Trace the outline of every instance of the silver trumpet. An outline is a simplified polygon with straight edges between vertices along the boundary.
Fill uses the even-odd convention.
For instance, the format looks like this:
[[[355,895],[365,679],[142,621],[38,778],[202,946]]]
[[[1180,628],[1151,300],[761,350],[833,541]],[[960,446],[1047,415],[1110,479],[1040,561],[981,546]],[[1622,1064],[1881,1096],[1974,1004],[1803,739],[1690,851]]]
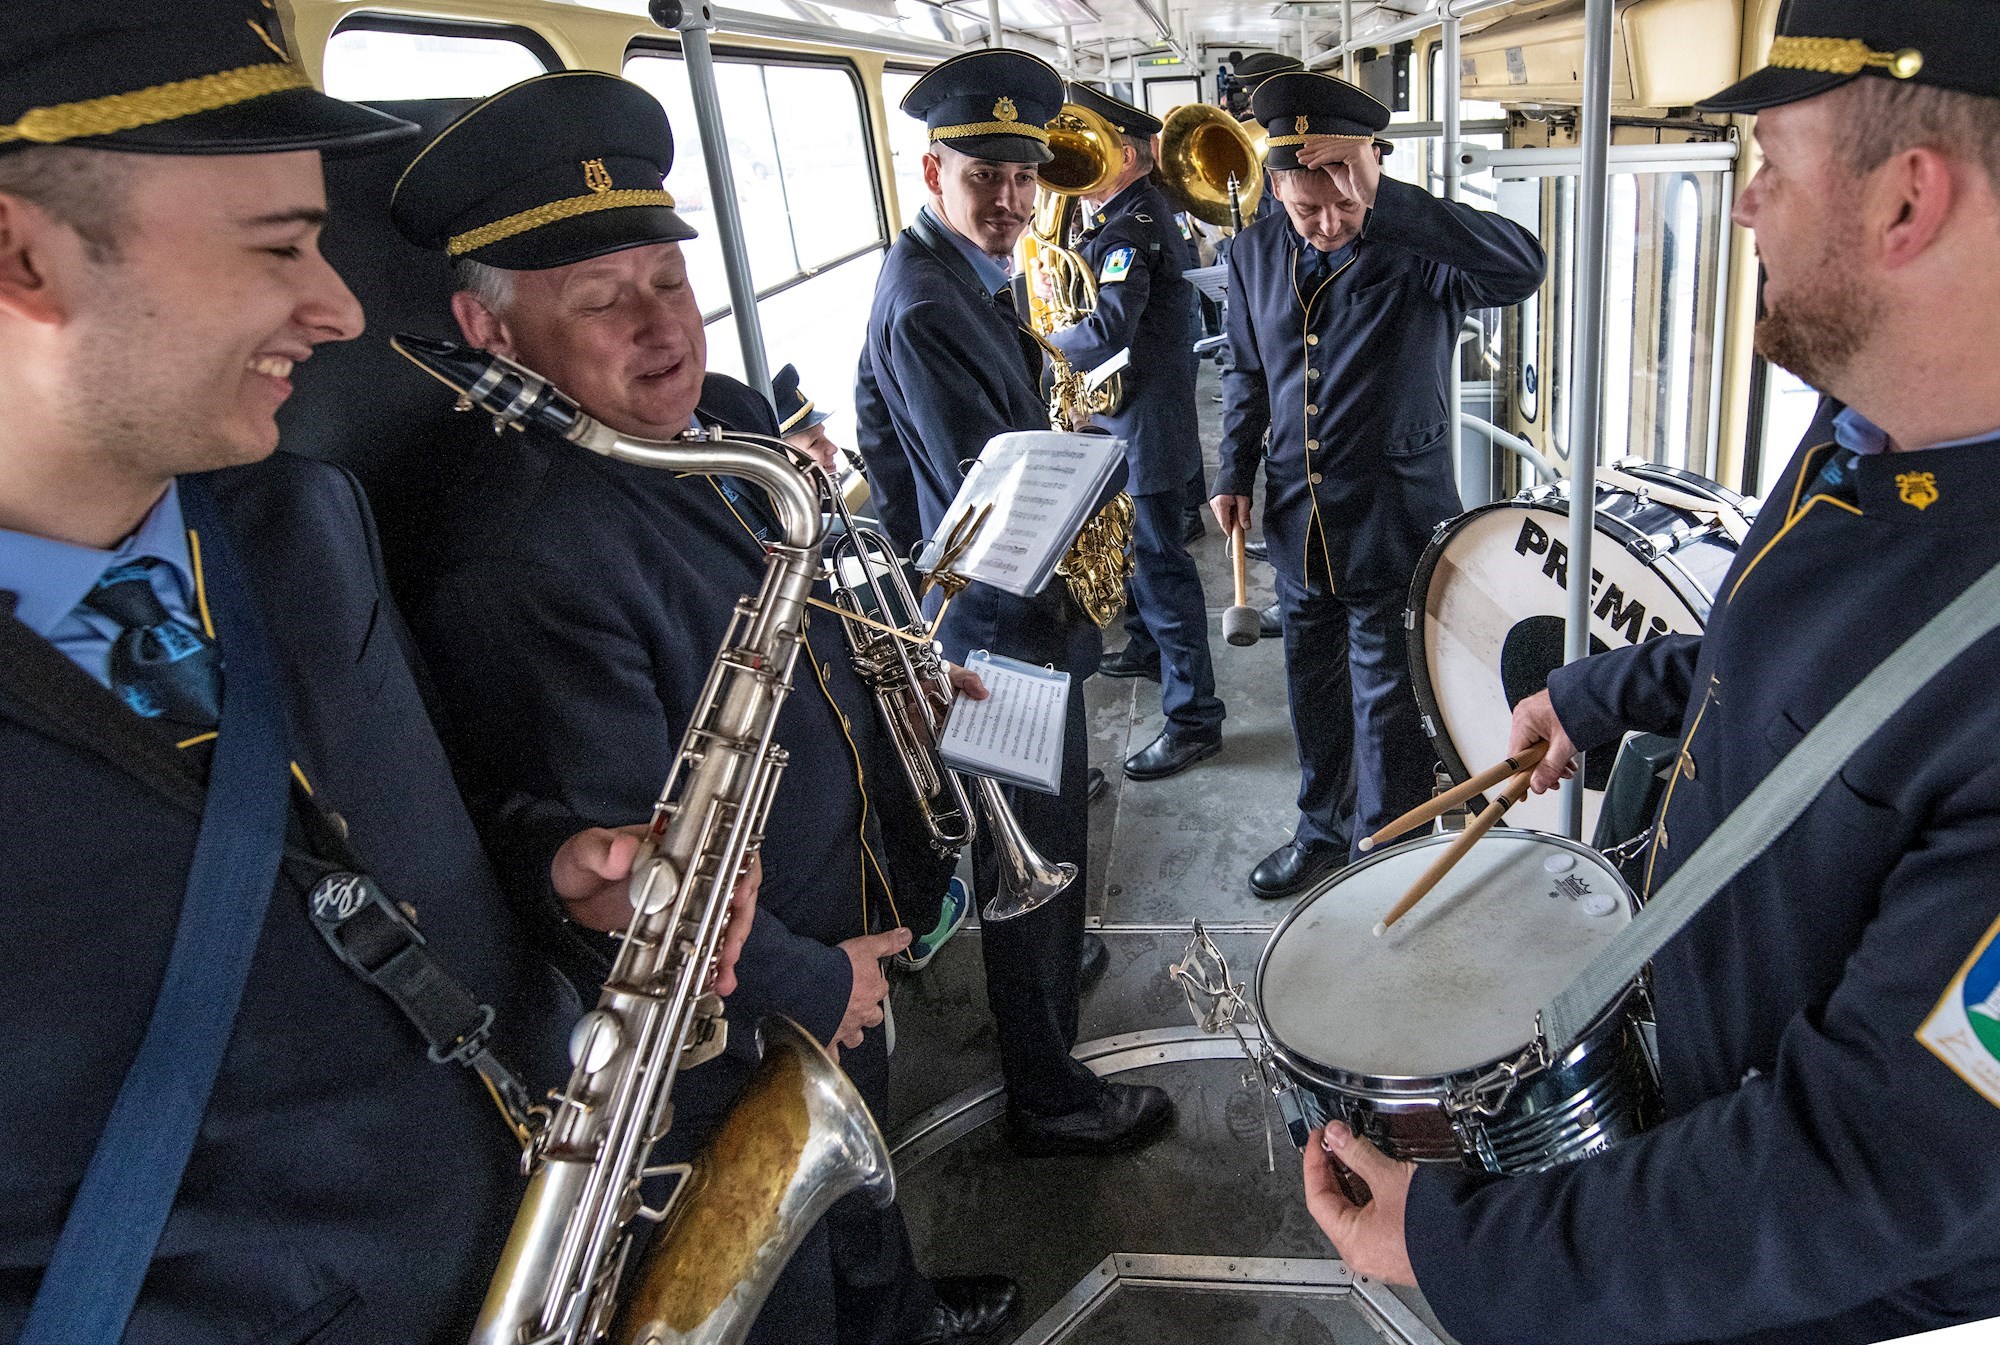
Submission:
[[[473,1345],[737,1345],[800,1239],[837,1198],[863,1188],[885,1205],[894,1195],[890,1158],[876,1125],[848,1079],[804,1031],[780,1018],[760,1025],[761,1063],[741,1098],[692,1165],[655,1165],[649,1155],[673,1123],[670,1093],[678,1072],[719,1054],[728,1034],[720,1000],[711,989],[735,880],[756,850],[786,755],[772,740],[773,724],[789,690],[824,529],[816,482],[797,469],[782,441],[733,436],[654,442],[627,439],[588,417],[539,376],[488,352],[401,335],[395,347],[503,425],[536,425],[594,452],[654,468],[742,478],[769,493],[784,537],[770,546],[760,590],[739,600],[632,869],[633,916],[596,1007],[582,1017],[571,1036],[572,1074],[524,1157],[529,1184],[474,1329]],[[663,1208],[647,1205],[643,1182],[680,1178]],[[660,1224],[641,1255],[633,1233],[647,1221]]]
[[[838,490],[830,485],[821,493],[843,524],[843,534],[827,546],[828,587],[840,611],[853,667],[873,695],[925,819],[933,848],[943,857],[959,853],[976,837],[975,805],[984,815],[999,866],[999,891],[980,913],[984,921],[1001,921],[1032,911],[1060,894],[1076,879],[1074,863],[1052,863],[1036,850],[1023,831],[998,782],[989,777],[959,773],[946,766],[935,748],[954,695],[945,666],[891,544],[879,531],[858,524]]]

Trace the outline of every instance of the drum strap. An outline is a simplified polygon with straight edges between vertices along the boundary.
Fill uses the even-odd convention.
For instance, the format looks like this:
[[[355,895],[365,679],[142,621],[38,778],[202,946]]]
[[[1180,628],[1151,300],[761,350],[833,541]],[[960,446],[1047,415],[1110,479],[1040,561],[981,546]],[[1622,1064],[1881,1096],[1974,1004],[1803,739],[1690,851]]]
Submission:
[[[1541,1033],[1551,1058],[1558,1058],[1581,1040],[1606,1009],[1619,999],[1651,958],[1704,908],[1711,898],[1760,855],[1806,810],[1833,776],[1882,725],[1958,655],[2000,626],[2000,566],[1996,566],[1936,615],[1847,694],[1740,803],[1634,919],[1539,1015]]]

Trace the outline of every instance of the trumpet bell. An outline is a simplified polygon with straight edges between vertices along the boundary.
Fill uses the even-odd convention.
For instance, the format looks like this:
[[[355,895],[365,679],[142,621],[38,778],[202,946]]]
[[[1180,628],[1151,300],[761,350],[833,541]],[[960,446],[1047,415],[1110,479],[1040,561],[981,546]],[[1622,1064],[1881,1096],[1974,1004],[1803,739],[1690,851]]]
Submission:
[[[1231,224],[1229,181],[1234,176],[1242,217],[1250,219],[1264,187],[1265,132],[1260,125],[1253,131],[1217,107],[1191,103],[1174,109],[1166,117],[1160,137],[1159,176],[1173,202],[1206,223],[1222,227]]]

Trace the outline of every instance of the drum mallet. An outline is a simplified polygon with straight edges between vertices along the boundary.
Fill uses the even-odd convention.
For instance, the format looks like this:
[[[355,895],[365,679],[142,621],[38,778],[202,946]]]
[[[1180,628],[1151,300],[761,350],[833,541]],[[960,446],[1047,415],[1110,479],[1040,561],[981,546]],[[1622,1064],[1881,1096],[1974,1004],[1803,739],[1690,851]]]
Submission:
[[[1239,524],[1231,533],[1231,550],[1233,566],[1234,602],[1222,616],[1222,630],[1228,644],[1240,647],[1252,646],[1258,642],[1260,631],[1260,612],[1247,604],[1247,587],[1246,528]]]

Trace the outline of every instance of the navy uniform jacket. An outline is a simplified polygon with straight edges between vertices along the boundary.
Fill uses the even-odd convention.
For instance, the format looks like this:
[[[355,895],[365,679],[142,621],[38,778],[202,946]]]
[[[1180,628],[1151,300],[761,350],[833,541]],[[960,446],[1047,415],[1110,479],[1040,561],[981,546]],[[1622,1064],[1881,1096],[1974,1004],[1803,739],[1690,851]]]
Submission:
[[[963,481],[963,469],[997,433],[1050,429],[1031,337],[983,291],[970,266],[926,214],[892,246],[880,273],[857,375],[857,437],[890,539],[907,555],[911,545],[934,532]],[[1103,647],[1098,629],[1075,605],[1059,578],[1033,598],[1021,599],[984,584],[972,584],[955,598],[939,633],[946,658],[962,664],[969,650],[982,648],[1056,666],[1079,679],[1095,672]]]
[[[1532,234],[1501,216],[1436,199],[1418,188],[1385,175],[1349,265],[1308,296],[1294,288],[1303,242],[1287,216],[1267,217],[1246,228],[1230,250],[1227,326],[1232,361],[1224,377],[1224,430],[1214,494],[1250,495],[1257,465],[1267,455],[1265,521],[1272,562],[1297,583],[1307,577],[1357,596],[1403,591],[1436,524],[1461,512],[1452,463],[1453,434],[1446,406],[1449,370],[1462,320],[1471,309],[1516,303],[1536,292],[1545,260]]]
[[[228,1050],[179,1194],[125,1340],[131,1345],[234,1341],[448,1342],[464,1340],[522,1193],[517,1147],[476,1075],[428,1061],[424,1042],[386,997],[339,963],[307,919],[304,892],[286,874],[272,897]],[[481,853],[413,678],[402,627],[382,581],[372,522],[356,482],[339,469],[282,454],[263,464],[206,475],[262,607],[287,704],[291,749],[318,802],[346,819],[350,843],[390,896],[413,905],[434,950],[469,988],[500,1010],[497,1040],[536,1094],[567,1074],[560,1041],[576,1008],[552,972],[529,953]],[[0,1137],[0,1339],[13,1339],[153,1006],[178,917],[199,820],[108,761],[71,745],[0,695],[0,852],[6,856],[6,899],[0,903],[0,1068],[18,1097]]]
[[[1077,248],[1098,283],[1098,303],[1089,318],[1048,338],[1079,371],[1092,370],[1128,347],[1132,358],[1121,374],[1125,396],[1117,413],[1096,417],[1096,423],[1127,441],[1128,491],[1134,495],[1183,490],[1202,465],[1194,387],[1194,288],[1183,276],[1189,243],[1175,221],[1172,207],[1152,182],[1142,177],[1095,213]]]
[[[548,858],[563,838],[591,825],[618,826],[646,820],[665,780],[739,598],[757,590],[765,553],[743,522],[766,522],[767,496],[747,483],[733,506],[713,479],[618,462],[533,432],[503,435],[449,501],[439,567],[423,585],[412,623],[442,694],[452,754],[469,802],[519,900],[545,902]],[[683,1074],[675,1102],[705,1113],[732,1098],[755,1060],[754,1027],[767,1012],[788,1015],[823,1043],[830,1040],[849,1002],[852,964],[835,943],[864,934],[864,891],[881,898],[868,870],[857,752],[869,753],[868,798],[888,795],[899,778],[874,768],[875,710],[851,669],[837,618],[815,612],[773,738],[791,754],[769,815],[758,910],[726,1011],[731,1024],[728,1058]],[[710,376],[703,395],[705,418],[766,435],[777,429],[767,402],[746,387]]]
[[[1548,1345],[1752,1339],[1765,1345],[1872,1341],[2000,1314],[2000,1092],[1985,1097],[1915,1035],[2000,918],[2000,638],[1990,636],[1960,657],[1869,741],[1801,816],[1652,962],[1668,1124],[1604,1154],[1538,1176],[1489,1182],[1457,1172],[1420,1172],[1405,1218],[1414,1265],[1432,1307],[1465,1345],[1532,1341]],[[1769,499],[1722,588],[1704,637],[1665,636],[1552,674],[1554,708],[1581,747],[1611,745],[1624,727],[1684,735],[1682,764],[1666,802],[1649,884],[1654,891],[1861,677],[2000,558],[1999,442],[1862,459],[1858,508],[1805,490],[1831,449],[1804,449]]]

